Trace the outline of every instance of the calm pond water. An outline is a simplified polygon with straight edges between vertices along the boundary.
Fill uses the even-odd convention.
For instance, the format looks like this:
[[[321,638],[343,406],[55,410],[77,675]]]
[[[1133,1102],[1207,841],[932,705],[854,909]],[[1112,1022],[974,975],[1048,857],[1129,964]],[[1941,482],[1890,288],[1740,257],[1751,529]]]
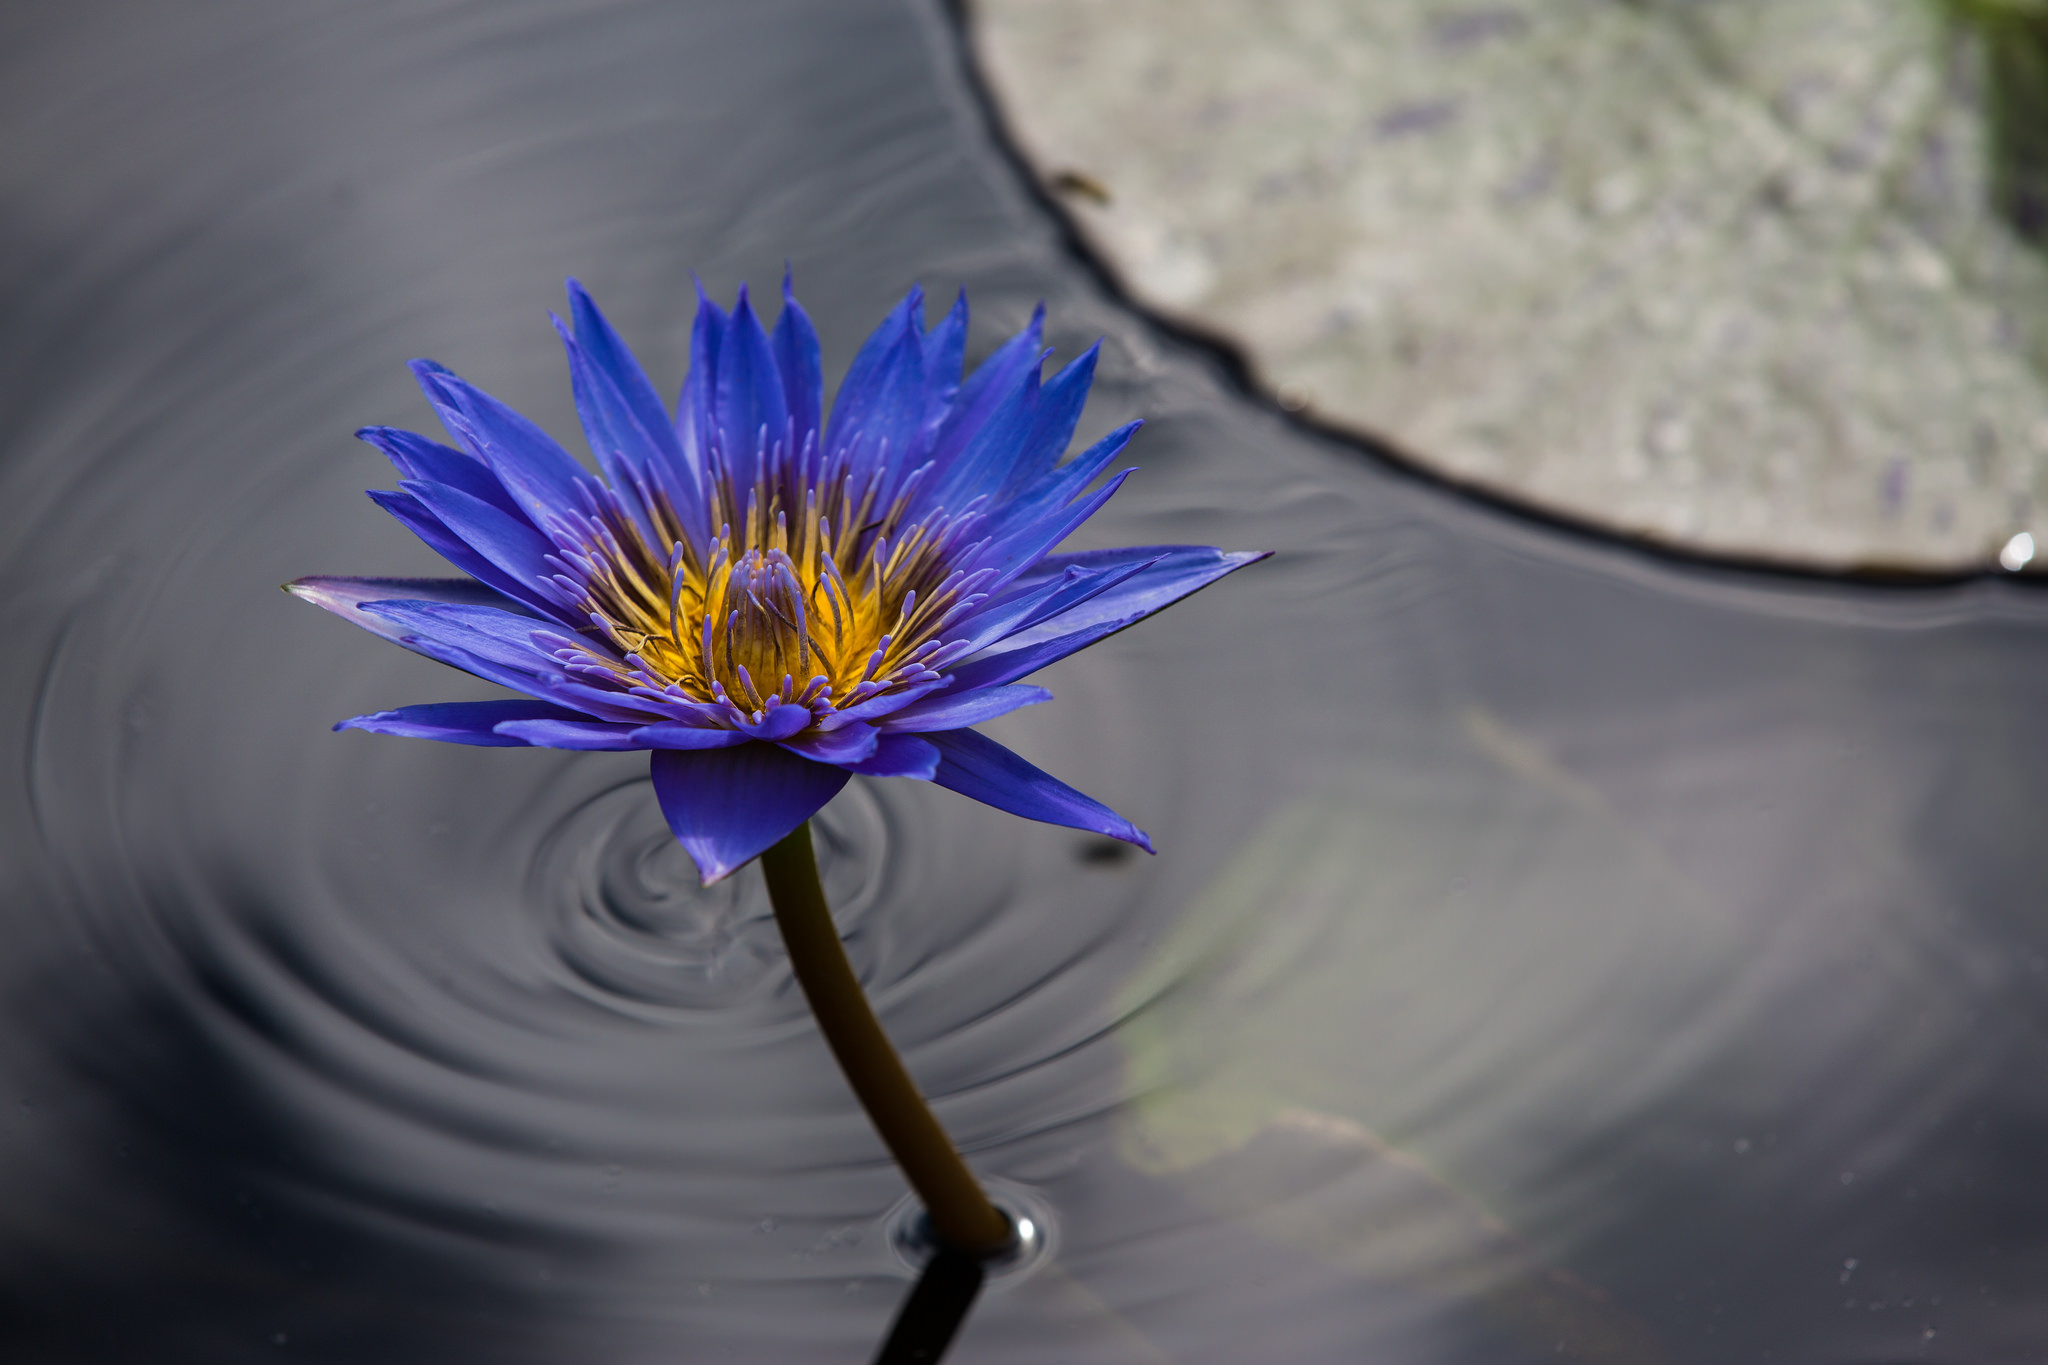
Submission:
[[[16,1362],[821,1362],[865,1359],[912,1281],[890,1233],[904,1191],[809,1024],[752,873],[706,893],[661,825],[639,757],[467,749],[328,731],[344,715],[487,690],[285,598],[276,585],[301,573],[434,573],[436,561],[360,494],[391,480],[355,426],[429,422],[401,362],[433,355],[567,435],[574,419],[547,313],[569,273],[587,282],[666,388],[680,381],[693,269],[718,296],[794,267],[833,372],[907,285],[970,290],[982,350],[1046,301],[1060,352],[1108,339],[1084,438],[1140,415],[1139,475],[1087,529],[1087,544],[1190,541],[1280,554],[1044,677],[1060,698],[994,730],[1153,832],[1160,857],[1131,856],[910,783],[856,783],[823,816],[826,871],[853,956],[910,1064],[979,1168],[1050,1226],[1045,1263],[991,1283],[954,1349],[957,1362],[2018,1361],[2048,1338],[2048,596],[2007,579],[1901,589],[1668,563],[1451,495],[1248,400],[1219,361],[1132,313],[1076,258],[994,139],[943,12],[885,0],[720,5],[106,0],[0,16],[0,516],[10,724],[0,733],[0,1343]]]

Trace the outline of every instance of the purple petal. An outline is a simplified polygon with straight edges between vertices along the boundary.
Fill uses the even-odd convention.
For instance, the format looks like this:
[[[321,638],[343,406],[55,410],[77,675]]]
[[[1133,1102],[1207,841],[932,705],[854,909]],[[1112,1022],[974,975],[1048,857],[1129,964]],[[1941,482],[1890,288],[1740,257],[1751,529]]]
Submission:
[[[941,479],[920,494],[921,506],[959,507],[981,492],[1012,498],[1051,473],[1072,437],[1088,393],[1100,351],[1099,342],[1040,387],[1037,366],[1025,367],[1013,395],[1002,399],[980,431],[968,443]],[[1105,464],[1115,453],[1098,445],[1084,456]],[[1077,480],[1071,474],[1067,481],[1075,490],[1096,476],[1093,470]]]
[[[1270,552],[1227,552],[1207,547],[1137,547],[1059,557],[1070,567],[1108,566],[1127,554],[1153,557],[1153,561],[1103,592],[1053,616],[1027,626],[953,670],[957,686],[988,686],[1023,676],[1153,614],[1246,565],[1268,557]],[[1034,660],[1019,670],[1024,655]]]
[[[503,721],[495,729],[498,734],[513,737],[532,746],[585,751],[617,751],[643,749],[649,746],[634,741],[637,728],[634,724],[587,720],[536,719]]]
[[[726,314],[705,295],[700,282],[698,286],[698,308],[692,327],[689,369],[678,405],[675,422],[679,442],[691,468],[709,471],[712,450],[716,443],[715,426],[718,359],[726,331]]]
[[[970,646],[961,653],[970,654],[993,645],[1046,620],[1065,613],[1106,592],[1141,571],[1151,561],[1143,560],[1099,571],[1070,565],[1057,577],[1032,583],[1005,594],[961,621],[957,627],[965,632],[958,640]]]
[[[334,730],[355,729],[376,733],[486,747],[526,747],[528,740],[496,730],[502,724],[563,722],[580,719],[576,712],[531,699],[511,699],[417,705],[356,717],[336,724]]]
[[[749,718],[736,722],[737,728],[752,738],[770,742],[786,739],[809,726],[813,718],[807,707],[794,705],[779,705],[767,711],[758,723]]]
[[[969,729],[928,734],[924,737],[941,751],[941,762],[932,780],[940,786],[1025,818],[1092,831],[1154,851],[1148,836],[1114,811],[1043,772],[1003,746]]]
[[[1035,421],[1039,389],[1039,366],[1035,362],[1016,371],[1008,387],[996,394],[986,418],[950,460],[941,462],[930,480],[919,490],[910,514],[919,517],[938,507],[959,508],[978,494],[999,488],[1011,461],[1022,447]]]
[[[789,411],[776,360],[765,333],[753,311],[745,286],[741,286],[717,360],[716,417],[721,458],[733,487],[744,490],[752,488],[761,462],[773,448],[788,442]]]
[[[921,292],[914,289],[864,343],[843,380],[833,406],[826,448],[832,462],[847,462],[858,472],[887,468],[892,476],[877,502],[886,507],[893,498],[895,482],[923,459],[925,386],[922,340],[917,323],[922,304]]]
[[[516,519],[485,502],[446,485],[406,481],[400,487],[430,512],[438,521],[504,575],[521,584],[533,585],[553,575],[545,557],[555,552],[555,546],[525,520]]]
[[[750,742],[753,738],[741,731],[677,722],[664,722],[641,727],[633,732],[637,747],[683,750],[701,750],[727,748]]]
[[[609,413],[609,423],[636,431],[646,450],[679,464],[684,456],[672,422],[659,395],[630,349],[626,346],[578,281],[567,281],[576,344],[597,373],[609,381],[611,394],[616,396],[618,407]]]
[[[936,745],[921,736],[902,734],[881,734],[876,752],[864,760],[847,766],[855,773],[878,777],[899,777],[932,781],[940,761],[940,752]]]
[[[358,608],[365,615],[385,622],[400,633],[395,638],[408,645],[419,642],[450,645],[500,665],[540,675],[552,675],[562,672],[551,645],[534,640],[535,633],[560,634],[534,618],[486,606],[428,601],[390,599],[361,602]]]
[[[554,322],[565,348],[571,375],[572,394],[587,442],[609,486],[612,498],[625,510],[641,540],[649,544],[661,543],[640,490],[669,486],[656,472],[665,465],[682,463],[679,451],[668,461],[661,457],[612,379],[591,360],[563,322],[557,317]],[[671,445],[675,444],[673,429],[664,421],[660,428]]]
[[[473,579],[362,578],[331,576],[306,576],[284,585],[286,591],[333,613],[389,641],[398,642],[406,632],[399,624],[360,610],[362,602],[407,600],[496,609],[515,614],[521,609],[513,600]],[[539,626],[538,618],[526,617]]]
[[[507,664],[457,646],[411,634],[400,641],[406,648],[483,679],[558,704],[569,710],[600,719],[647,724],[660,718],[659,706],[644,699],[601,690],[570,681],[563,673],[543,673]]]
[[[825,731],[808,731],[783,740],[782,747],[817,762],[848,766],[856,764],[872,756],[878,747],[879,735],[873,726],[863,723],[856,723]]]
[[[543,525],[554,510],[578,505],[576,483],[590,476],[563,448],[530,420],[431,361],[414,361],[411,368],[453,437],[485,463],[536,525]]]
[[[506,573],[466,543],[408,492],[370,489],[368,496],[449,563],[501,592],[542,612],[551,614],[559,610],[541,592],[514,576]]]
[[[1000,503],[994,513],[1000,529],[995,532],[994,543],[980,558],[979,563],[1004,570],[1003,582],[1036,562],[1106,501],[1129,470],[1092,494],[1081,493],[1122,450],[1142,423],[1132,422],[1116,430],[1018,496]]]
[[[1006,584],[1010,575],[1038,560],[1080,526],[1116,493],[1135,469],[1122,470],[1098,488],[1026,529],[998,539],[980,559],[980,565],[999,569],[996,585]]]
[[[960,388],[968,320],[967,296],[963,288],[943,319],[925,332],[922,343],[927,396],[926,425],[932,427],[941,422],[954,401]]]
[[[1033,427],[1011,459],[999,490],[1004,495],[1013,495],[1052,470],[1071,442],[1097,367],[1100,348],[1099,341],[1047,381],[1041,389]]]
[[[1038,305],[1028,326],[990,354],[962,385],[932,441],[932,457],[944,470],[987,421],[1004,394],[1009,394],[1025,369],[1036,369],[1043,351],[1044,306]]]
[[[822,387],[819,339],[810,319],[794,298],[790,277],[786,271],[783,288],[783,306],[771,342],[789,413],[791,450],[800,454],[807,439],[819,435],[822,410]]]
[[[443,484],[454,487],[517,518],[526,519],[523,510],[484,462],[466,453],[432,441],[413,432],[387,427],[366,427],[355,432],[357,438],[375,446],[386,455],[403,479]]]
[[[655,750],[650,763],[655,792],[670,827],[695,862],[706,885],[719,881],[790,833],[836,795],[850,778],[845,769],[810,761],[769,743],[706,751]]]
[[[1032,686],[1010,685],[983,688],[965,692],[947,692],[910,705],[878,722],[881,729],[891,732],[916,732],[954,730],[985,722],[1025,706],[1052,700],[1052,694],[1044,689]]]

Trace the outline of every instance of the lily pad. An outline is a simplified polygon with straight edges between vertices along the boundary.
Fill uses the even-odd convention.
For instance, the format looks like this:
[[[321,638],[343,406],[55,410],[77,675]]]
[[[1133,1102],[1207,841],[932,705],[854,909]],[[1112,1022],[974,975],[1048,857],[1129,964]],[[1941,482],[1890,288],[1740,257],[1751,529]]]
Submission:
[[[1168,317],[1236,342],[1281,402],[1373,438],[1446,476],[1543,509],[1694,550],[1819,567],[1943,572],[1988,566],[2024,532],[2048,531],[2048,263],[2027,213],[2029,74],[2038,24],[1980,22],[1985,5],[1845,0],[1545,0],[1541,2],[1279,0],[1256,6],[1220,0],[979,0],[972,46],[1017,144],[1134,297]]]

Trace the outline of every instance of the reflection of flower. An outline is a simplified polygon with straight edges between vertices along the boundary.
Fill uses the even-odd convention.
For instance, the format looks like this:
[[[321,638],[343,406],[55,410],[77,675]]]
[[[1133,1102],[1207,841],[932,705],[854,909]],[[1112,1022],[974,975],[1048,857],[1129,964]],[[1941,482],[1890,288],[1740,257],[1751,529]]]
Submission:
[[[602,482],[525,418],[431,362],[416,362],[415,374],[460,450],[390,427],[361,432],[398,467],[401,491],[370,495],[470,578],[450,580],[303,578],[288,589],[390,640],[531,698],[411,706],[345,721],[339,727],[478,745],[652,751],[652,778],[666,818],[708,882],[723,877],[802,824],[856,773],[926,779],[1016,814],[1150,845],[1131,823],[967,727],[1050,697],[1016,681],[1262,556],[1195,547],[1150,547],[1054,555],[1048,551],[1106,501],[1129,471],[1088,492],[1137,426],[1125,426],[1062,465],[1095,365],[1093,348],[1040,386],[1040,318],[962,380],[965,298],[935,326],[921,331],[922,296],[914,290],[860,349],[825,422],[816,333],[789,293],[771,337],[742,292],[731,315],[702,300],[693,329],[689,378],[673,421],[634,357],[572,281],[574,331],[562,330],[578,409]]]

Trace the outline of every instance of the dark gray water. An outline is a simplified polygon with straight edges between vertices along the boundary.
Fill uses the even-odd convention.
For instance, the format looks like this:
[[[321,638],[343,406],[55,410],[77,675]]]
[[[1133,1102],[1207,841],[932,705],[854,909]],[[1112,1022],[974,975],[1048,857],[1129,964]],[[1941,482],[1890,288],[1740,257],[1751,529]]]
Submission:
[[[1131,858],[913,783],[857,783],[824,814],[827,873],[853,955],[909,1062],[978,1166],[1051,1223],[1050,1260],[990,1285],[955,1348],[958,1362],[2024,1361],[2048,1345],[2048,596],[2007,580],[1901,590],[1671,564],[1476,505],[1287,423],[1102,289],[995,144],[942,14],[917,3],[105,3],[0,10],[0,515],[9,725],[0,734],[0,1341],[10,1362],[853,1362],[871,1352],[911,1282],[887,1229],[904,1191],[811,1030],[752,873],[705,893],[657,816],[640,756],[456,748],[328,731],[344,715],[489,690],[288,600],[275,585],[300,573],[433,573],[433,558],[360,495],[390,478],[355,426],[428,422],[401,362],[431,354],[567,434],[570,394],[545,316],[568,273],[586,280],[666,388],[680,378],[693,269],[720,295],[794,265],[833,372],[906,285],[970,290],[983,350],[1047,300],[1061,351],[1108,338],[1084,438],[1139,415],[1141,473],[1087,529],[1088,544],[1191,541],[1280,555],[1046,675],[1059,699],[995,730],[1153,832],[1162,856]]]

